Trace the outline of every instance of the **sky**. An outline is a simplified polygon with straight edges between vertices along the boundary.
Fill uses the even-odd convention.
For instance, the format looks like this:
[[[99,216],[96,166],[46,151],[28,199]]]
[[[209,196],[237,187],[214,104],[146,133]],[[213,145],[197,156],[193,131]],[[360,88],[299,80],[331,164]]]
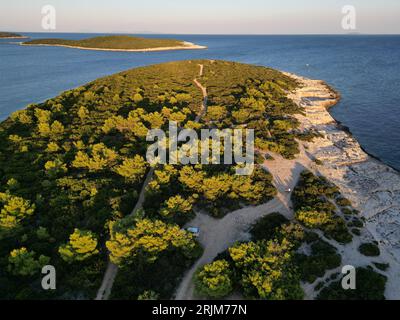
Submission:
[[[352,32],[375,34],[400,34],[400,0],[9,0],[0,0],[0,31],[33,32],[50,32],[42,27],[43,14],[41,12],[43,5],[53,5],[56,13],[56,28],[54,32],[142,33],[191,34],[340,34]],[[342,28],[342,8],[346,5],[353,5],[356,11],[356,29],[351,31]]]

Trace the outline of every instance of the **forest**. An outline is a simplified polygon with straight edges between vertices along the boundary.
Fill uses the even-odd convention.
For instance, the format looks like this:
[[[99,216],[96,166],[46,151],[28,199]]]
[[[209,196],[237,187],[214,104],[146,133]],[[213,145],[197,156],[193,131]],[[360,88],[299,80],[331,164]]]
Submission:
[[[10,32],[1,32],[0,30],[0,38],[23,38],[25,37],[21,35],[16,33]]]
[[[248,121],[250,127],[256,128],[266,124],[267,128],[258,135],[259,147],[275,150],[288,158],[296,154],[296,123],[292,115],[300,110],[286,98],[286,91],[295,87],[296,83],[279,72],[270,69],[220,61],[183,61],[133,69],[94,81],[39,104],[34,104],[14,113],[0,125],[0,174],[1,178],[0,201],[0,293],[2,299],[93,298],[100,285],[110,253],[110,259],[121,267],[111,297],[133,299],[155,295],[162,298],[170,298],[177,282],[185,271],[202,252],[195,238],[181,227],[193,217],[195,210],[201,209],[216,217],[221,217],[238,208],[265,203],[274,197],[276,192],[270,173],[258,166],[251,176],[237,176],[233,165],[167,165],[154,167],[154,176],[148,186],[142,212],[132,212],[150,167],[145,158],[147,146],[146,135],[149,129],[160,128],[167,130],[169,121],[176,121],[181,127],[198,129],[220,127],[239,128],[246,124],[245,115],[240,115],[241,109],[253,115]],[[198,76],[200,63],[204,65],[207,76],[201,79],[210,89],[210,112],[197,124],[195,120],[201,109],[202,95],[192,80]],[[57,272],[57,291],[43,291],[40,286],[40,269],[45,264],[55,265]],[[159,270],[166,270],[162,281],[156,281]],[[127,281],[133,284],[130,288],[126,286]]]
[[[55,39],[37,39],[24,42],[25,45],[62,45],[75,47],[104,49],[127,50],[134,50],[169,47],[181,47],[185,45],[185,42],[172,39],[164,39],[148,38],[136,37],[125,35],[113,35],[111,36],[100,36],[79,40]]]
[[[112,299],[171,299],[184,273],[202,255],[202,249],[195,236],[183,228],[200,210],[218,219],[237,209],[263,204],[274,198],[277,192],[272,182],[272,175],[258,161],[251,176],[235,175],[235,165],[150,165],[145,157],[148,146],[146,135],[150,129],[158,128],[168,131],[170,121],[178,122],[179,128],[203,129],[244,128],[255,129],[256,147],[260,153],[277,153],[288,159],[294,159],[299,151],[298,140],[314,138],[315,132],[300,132],[295,115],[304,111],[287,98],[287,93],[298,85],[294,80],[273,69],[222,61],[191,60],[141,67],[99,79],[80,87],[64,92],[56,97],[15,112],[0,125],[0,299],[94,299],[99,288],[109,260],[120,267],[111,294]],[[236,244],[197,271],[194,279],[197,294],[211,298],[223,298],[236,291],[251,299],[301,299],[305,296],[300,282],[313,283],[328,271],[341,265],[340,253],[328,241],[347,244],[359,233],[363,223],[349,201],[342,196],[338,188],[324,178],[304,171],[293,193],[295,220],[289,221],[278,213],[268,215],[252,227],[252,241]],[[48,264],[55,266],[57,273],[57,290],[41,290],[41,267]],[[199,63],[205,67],[201,81],[208,91],[208,108],[203,117],[197,121],[202,108],[203,95],[193,80],[199,76]],[[321,286],[321,298],[327,298],[344,295],[333,282]],[[361,245],[359,251],[370,256],[380,255],[375,243]],[[151,171],[151,178],[145,191],[142,209],[134,210],[146,178]],[[366,289],[376,284],[381,295],[386,280],[368,268],[365,275],[373,273],[380,280],[368,283]]]

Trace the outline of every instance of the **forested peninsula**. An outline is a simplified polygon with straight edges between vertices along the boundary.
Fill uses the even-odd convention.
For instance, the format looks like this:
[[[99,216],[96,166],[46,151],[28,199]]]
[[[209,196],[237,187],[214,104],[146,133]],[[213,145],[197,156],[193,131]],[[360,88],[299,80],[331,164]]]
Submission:
[[[303,78],[264,67],[217,60],[189,60],[137,68],[99,79],[14,113],[0,125],[0,299],[160,299],[227,298],[234,294],[245,299],[384,299],[397,294],[396,261],[387,255],[387,248],[380,243],[379,234],[373,233],[365,203],[372,196],[358,192],[365,167],[375,165],[387,181],[400,181],[397,173],[363,154],[356,141],[338,127],[325,108],[337,102],[338,96],[322,82]],[[148,130],[160,128],[167,132],[170,121],[178,122],[179,128],[202,129],[246,128],[255,130],[256,164],[251,176],[235,175],[236,164],[202,165],[159,165],[151,167],[146,160]],[[346,291],[340,286],[341,266],[352,263],[357,269],[357,290]],[[40,285],[41,267],[48,264],[55,266],[57,273],[57,290],[42,290]],[[187,227],[200,227],[199,238]]]

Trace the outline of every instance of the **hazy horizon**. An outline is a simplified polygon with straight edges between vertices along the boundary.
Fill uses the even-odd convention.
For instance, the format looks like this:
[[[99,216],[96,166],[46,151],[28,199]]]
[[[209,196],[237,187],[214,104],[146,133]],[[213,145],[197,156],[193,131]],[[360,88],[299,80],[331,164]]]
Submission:
[[[346,36],[366,36],[370,35],[385,36],[400,36],[400,32],[398,33],[361,33],[357,32],[339,33],[269,33],[271,34],[265,33],[170,33],[146,31],[128,32],[121,31],[121,32],[116,31],[112,32],[76,31],[33,31],[15,30],[11,30],[1,29],[0,32],[15,32],[27,34],[31,33],[58,34],[99,34],[130,35],[135,35],[133,34],[142,35],[194,35],[217,36],[335,36],[339,35]]]
[[[44,5],[52,5],[56,9],[57,29],[51,32],[66,33],[128,33],[176,34],[271,35],[347,34],[351,33],[372,34],[400,34],[400,1],[396,0],[327,0],[323,2],[314,0],[282,0],[278,2],[266,0],[238,0],[234,2],[228,0],[193,2],[181,0],[154,0],[148,3],[125,0],[115,0],[111,3],[105,0],[71,0],[67,2],[60,0],[2,0],[0,15],[0,30],[20,32],[50,32],[41,28],[42,15],[41,10]],[[355,6],[357,27],[355,30],[344,30],[341,23],[343,18],[342,8],[347,5]]]

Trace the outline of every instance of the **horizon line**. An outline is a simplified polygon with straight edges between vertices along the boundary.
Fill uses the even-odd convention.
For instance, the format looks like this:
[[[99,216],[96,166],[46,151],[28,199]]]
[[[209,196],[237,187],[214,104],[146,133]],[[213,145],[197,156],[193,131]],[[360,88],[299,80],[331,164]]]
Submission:
[[[400,33],[363,33],[359,32],[339,33],[164,33],[141,31],[143,32],[129,32],[125,31],[119,32],[115,31],[109,32],[77,31],[3,31],[1,32],[36,33],[44,33],[48,34],[50,33],[59,34],[63,33],[76,34],[124,34],[129,35],[133,34],[144,35],[197,35],[220,36],[309,36],[352,36],[375,35],[383,35],[381,36],[390,35],[400,35]]]

